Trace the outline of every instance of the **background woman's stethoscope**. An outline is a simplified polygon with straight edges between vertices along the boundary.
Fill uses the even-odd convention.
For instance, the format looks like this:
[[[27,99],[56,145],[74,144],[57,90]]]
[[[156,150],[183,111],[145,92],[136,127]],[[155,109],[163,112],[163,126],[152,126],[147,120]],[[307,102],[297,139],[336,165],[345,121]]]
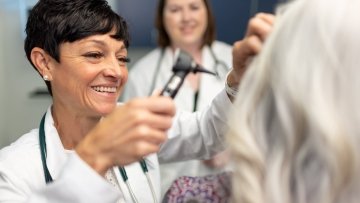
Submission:
[[[211,72],[203,68],[194,62],[191,56],[185,52],[177,50],[175,55],[176,55],[177,60],[173,67],[173,74],[166,84],[162,91],[160,95],[166,96],[174,98],[182,85],[184,81],[186,76],[191,72],[195,73],[198,72],[202,72],[211,74],[216,75],[216,73]],[[46,184],[54,181],[48,169],[46,160],[47,154],[45,131],[44,129],[46,113],[41,120],[39,127],[39,140],[41,157],[42,163]],[[141,159],[139,162],[144,173],[146,177],[155,203],[158,202],[156,197],[155,190],[149,175],[147,165],[144,159]],[[118,167],[121,174],[122,178],[126,185],[132,198],[133,202],[138,203],[138,201],[129,183],[125,168],[123,167]]]

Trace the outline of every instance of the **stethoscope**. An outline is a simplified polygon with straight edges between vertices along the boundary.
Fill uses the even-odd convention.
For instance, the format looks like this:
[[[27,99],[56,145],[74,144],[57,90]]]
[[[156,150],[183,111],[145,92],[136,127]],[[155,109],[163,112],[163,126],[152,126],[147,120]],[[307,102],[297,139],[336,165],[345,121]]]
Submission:
[[[216,55],[214,51],[210,45],[209,48],[210,54],[214,62],[214,67],[213,69],[216,75],[216,78],[220,80],[220,79],[224,78],[228,71],[228,66],[224,61],[219,59]],[[160,51],[160,55],[158,60],[157,61],[156,68],[153,74],[152,80],[149,91],[148,90],[148,95],[150,95],[153,93],[157,79],[158,79],[159,74],[158,74],[160,70],[161,64],[164,59],[165,53],[165,48],[162,48]]]
[[[53,179],[48,169],[46,160],[47,154],[44,125],[45,121],[46,113],[45,113],[41,120],[39,128],[39,139],[41,158],[46,184],[53,182]],[[145,175],[151,191],[154,202],[157,203],[158,201],[156,197],[156,195],[155,190],[148,172],[148,168],[145,160],[141,159],[139,162],[142,170]],[[128,177],[126,171],[124,167],[118,167],[119,171],[126,186],[134,203],[138,203],[140,201],[138,201],[128,180]]]

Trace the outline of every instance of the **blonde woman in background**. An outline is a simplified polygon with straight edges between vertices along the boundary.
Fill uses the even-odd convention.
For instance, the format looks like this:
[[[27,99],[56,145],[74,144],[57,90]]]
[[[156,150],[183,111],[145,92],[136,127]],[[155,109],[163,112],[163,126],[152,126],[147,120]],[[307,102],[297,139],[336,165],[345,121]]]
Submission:
[[[159,47],[149,53],[141,59],[131,68],[130,75],[123,98],[126,102],[129,98],[148,96],[156,89],[161,89],[165,84],[172,74],[171,70],[175,60],[174,55],[176,48],[181,48],[190,54],[198,64],[200,64],[209,70],[218,74],[217,78],[211,75],[201,74],[189,74],[175,99],[175,103],[178,111],[184,111],[193,112],[204,108],[209,105],[212,100],[223,87],[226,74],[231,66],[232,61],[231,46],[219,41],[215,41],[215,20],[210,7],[210,2],[207,0],[159,0],[156,15],[156,26],[158,33],[158,45]],[[174,163],[161,164],[162,189],[162,193],[166,192],[173,180],[180,176],[201,176],[222,171],[228,159],[227,153],[222,153],[214,158],[203,162],[194,160],[190,161]],[[164,163],[164,159],[159,161]]]
[[[256,203],[343,203],[360,202],[360,130],[359,126],[360,118],[360,93],[359,67],[360,61],[360,0],[296,0],[279,9],[274,31],[267,40],[260,55],[253,61],[240,86],[240,92],[235,103],[237,109],[230,120],[232,128],[228,138],[231,148],[235,168],[233,180],[233,202]]]

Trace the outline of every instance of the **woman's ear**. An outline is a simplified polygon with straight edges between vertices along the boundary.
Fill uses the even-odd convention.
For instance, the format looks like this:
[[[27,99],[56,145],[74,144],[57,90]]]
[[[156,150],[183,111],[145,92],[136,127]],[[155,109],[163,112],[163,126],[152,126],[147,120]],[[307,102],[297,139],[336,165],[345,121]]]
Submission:
[[[30,54],[31,60],[32,62],[38,71],[42,76],[44,80],[49,81],[53,80],[52,79],[52,77],[50,69],[50,62],[52,58],[42,49],[38,47],[34,47],[31,52],[31,56]]]

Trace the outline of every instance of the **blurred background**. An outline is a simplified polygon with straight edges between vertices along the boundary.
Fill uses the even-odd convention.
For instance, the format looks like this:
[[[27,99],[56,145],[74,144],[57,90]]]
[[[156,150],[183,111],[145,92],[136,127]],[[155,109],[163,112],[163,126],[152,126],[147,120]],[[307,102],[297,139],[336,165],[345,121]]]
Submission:
[[[28,131],[38,127],[41,117],[51,102],[51,99],[46,90],[45,84],[40,77],[27,60],[25,54],[23,47],[23,43],[25,36],[24,30],[28,12],[38,0],[0,0],[0,148],[9,144]],[[129,56],[132,61],[129,65],[131,69],[131,64],[154,48],[156,44],[156,33],[153,27],[155,14],[155,9],[157,0],[110,0],[108,1],[112,8],[130,22],[131,44],[129,51]],[[247,24],[249,18],[258,12],[269,12],[273,13],[275,6],[286,0],[212,0],[212,6],[216,19],[217,35],[217,39],[231,44],[237,40],[243,37]]]

